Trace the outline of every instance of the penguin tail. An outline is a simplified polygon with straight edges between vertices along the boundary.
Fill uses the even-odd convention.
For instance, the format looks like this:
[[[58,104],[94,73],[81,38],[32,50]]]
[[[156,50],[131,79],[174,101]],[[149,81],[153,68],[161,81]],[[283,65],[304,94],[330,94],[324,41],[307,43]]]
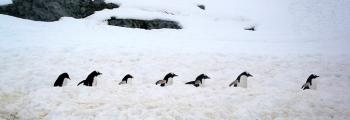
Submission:
[[[186,83],[184,84],[195,84],[195,81],[191,81]]]
[[[78,86],[84,82],[86,81],[84,80],[79,83],[76,85]]]

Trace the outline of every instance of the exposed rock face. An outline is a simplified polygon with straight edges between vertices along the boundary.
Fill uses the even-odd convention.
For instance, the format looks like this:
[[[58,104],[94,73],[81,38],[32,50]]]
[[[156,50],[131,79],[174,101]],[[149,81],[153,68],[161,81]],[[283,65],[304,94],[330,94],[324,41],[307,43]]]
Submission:
[[[177,29],[182,29],[182,28],[177,22],[173,21],[164,20],[158,19],[150,20],[146,20],[128,19],[120,19],[115,17],[111,17],[111,18],[106,21],[108,21],[108,25],[112,25],[116,26],[132,28],[139,28],[148,30],[153,29],[160,29],[164,28]]]
[[[107,4],[102,0],[93,0],[95,1],[89,0],[13,0],[13,4],[6,5],[4,6],[0,6],[0,14],[5,14],[22,18],[27,19],[29,19],[39,21],[54,21],[58,20],[62,17],[64,16],[78,18],[83,18],[88,16],[92,14],[96,11],[102,10],[107,8],[108,9],[118,8],[119,6],[111,3]]]

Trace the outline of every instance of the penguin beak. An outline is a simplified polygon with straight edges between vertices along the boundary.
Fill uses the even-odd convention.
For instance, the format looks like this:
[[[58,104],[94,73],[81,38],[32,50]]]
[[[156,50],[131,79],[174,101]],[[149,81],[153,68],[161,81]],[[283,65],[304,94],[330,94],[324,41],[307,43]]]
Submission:
[[[252,75],[248,73],[247,76],[248,77],[254,77]]]
[[[174,78],[175,77],[179,75],[174,74]]]

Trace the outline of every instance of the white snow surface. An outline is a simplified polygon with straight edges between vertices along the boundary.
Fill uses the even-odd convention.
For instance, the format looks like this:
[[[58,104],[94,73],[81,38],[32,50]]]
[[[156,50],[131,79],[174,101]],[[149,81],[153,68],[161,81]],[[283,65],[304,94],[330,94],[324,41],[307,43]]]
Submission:
[[[27,120],[50,119],[95,119],[99,120],[110,119],[147,119],[151,120],[160,119],[180,120],[185,119],[241,119],[245,120],[258,119],[266,120],[275,119],[330,119],[345,120],[350,118],[350,50],[349,46],[350,16],[349,1],[343,0],[224,0],[106,0],[121,5],[118,9],[99,11],[84,19],[77,19],[65,17],[55,22],[41,22],[22,19],[0,14],[0,119],[23,119]],[[184,29],[178,30],[167,29],[151,30],[145,30],[112,26],[108,26],[105,20],[113,16],[124,18],[147,19],[164,19],[178,21]],[[247,71],[255,77],[248,78],[248,88],[239,88],[227,87],[242,71]],[[93,69],[103,73],[98,79],[98,86],[92,87],[76,86],[78,82],[85,79]],[[301,90],[301,86],[305,83],[308,76],[313,73],[319,75],[317,90]],[[206,80],[205,86],[197,88],[183,83],[194,80],[201,73],[207,74],[211,79]],[[175,77],[171,86],[161,87],[155,85],[156,81],[163,78],[170,71],[180,76]],[[54,88],[53,83],[62,72],[67,72],[71,79],[65,87],[59,88]],[[130,74],[134,77],[132,85],[117,85],[126,74]],[[257,25],[257,31],[253,32],[242,29],[253,25]],[[198,3],[207,6],[205,11],[198,8]]]

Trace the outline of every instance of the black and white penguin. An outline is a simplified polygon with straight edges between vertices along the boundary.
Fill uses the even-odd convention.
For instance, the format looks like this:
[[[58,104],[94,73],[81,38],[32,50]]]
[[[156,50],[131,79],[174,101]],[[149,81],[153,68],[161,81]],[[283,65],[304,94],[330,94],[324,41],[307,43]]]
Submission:
[[[78,86],[82,83],[84,84],[82,85],[89,86],[96,86],[97,84],[97,80],[96,82],[95,77],[97,77],[97,76],[102,74],[102,73],[95,71],[93,71],[93,72],[89,74],[87,78],[79,83],[78,83],[77,87]]]
[[[179,76],[173,73],[169,73],[162,79],[164,80],[159,80],[155,83],[156,85],[161,84],[159,85],[163,87],[167,85],[168,87],[168,85],[172,85],[173,83],[173,78],[177,76]]]
[[[247,72],[244,72],[242,73],[237,77],[235,81],[234,81],[230,84],[229,85],[230,88],[233,84],[234,87],[238,87],[247,88],[247,78],[250,77],[254,77],[252,75]]]
[[[127,74],[122,80],[119,84],[119,85],[126,84],[131,84],[131,82],[132,78],[134,77],[129,74]]]
[[[315,90],[317,88],[317,84],[316,80],[313,80],[318,77],[320,77],[314,74],[311,74],[308,78],[306,82],[306,83],[300,88],[304,90],[307,89],[311,89]]]
[[[67,73],[64,73],[60,74],[56,81],[55,80],[54,87],[60,87],[64,86],[69,82],[67,81],[71,79],[70,78],[68,74]]]
[[[196,79],[195,81],[191,81],[184,84],[191,84],[195,86],[196,87],[203,86],[205,82],[205,79],[210,79],[210,77],[208,77],[208,76],[204,74],[200,74]]]

